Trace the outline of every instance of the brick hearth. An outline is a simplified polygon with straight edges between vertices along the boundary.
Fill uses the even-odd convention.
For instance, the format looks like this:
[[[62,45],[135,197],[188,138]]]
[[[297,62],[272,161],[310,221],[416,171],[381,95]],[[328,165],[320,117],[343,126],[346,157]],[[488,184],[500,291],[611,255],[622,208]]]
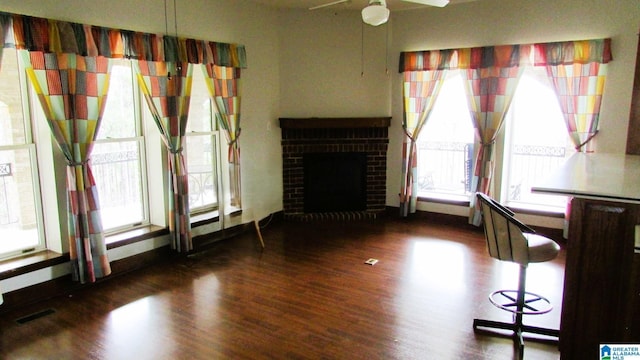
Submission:
[[[387,159],[389,116],[378,118],[308,118],[302,119],[280,118],[280,124],[282,131],[283,173],[283,203],[285,219],[306,221],[317,220],[347,220],[374,219],[385,210],[386,194],[386,171]],[[357,152],[366,154],[367,162],[366,191],[366,208],[363,212],[357,211],[326,213],[304,213],[304,178],[303,157],[304,153],[325,153],[327,152]]]

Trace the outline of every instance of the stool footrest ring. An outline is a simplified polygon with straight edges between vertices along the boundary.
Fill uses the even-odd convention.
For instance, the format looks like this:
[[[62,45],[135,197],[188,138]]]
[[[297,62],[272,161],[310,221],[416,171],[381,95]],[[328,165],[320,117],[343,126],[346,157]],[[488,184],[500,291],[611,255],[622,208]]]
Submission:
[[[553,308],[549,300],[541,295],[529,292],[525,292],[525,297],[522,311],[518,311],[518,306],[517,302],[518,296],[518,291],[514,290],[497,290],[489,295],[489,299],[494,306],[513,313],[521,313],[525,315],[535,315],[544,314],[550,312]]]

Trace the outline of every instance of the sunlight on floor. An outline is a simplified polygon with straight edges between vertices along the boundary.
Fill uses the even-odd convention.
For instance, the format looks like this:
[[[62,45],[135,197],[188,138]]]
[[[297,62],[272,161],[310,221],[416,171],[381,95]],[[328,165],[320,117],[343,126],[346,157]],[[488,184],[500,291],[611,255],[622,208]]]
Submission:
[[[105,358],[116,358],[126,353],[131,358],[149,358],[156,355],[160,358],[165,355],[172,342],[172,328],[171,324],[175,319],[167,318],[161,309],[166,305],[163,300],[156,298],[161,295],[153,295],[135,301],[113,310],[109,314],[109,321],[105,322],[106,338],[102,348],[105,352],[101,356]],[[166,339],[160,347],[153,342]],[[161,349],[162,353],[157,353]],[[152,341],[149,339],[157,339]]]
[[[470,291],[466,280],[474,271],[468,247],[454,242],[435,239],[415,239],[409,247],[403,276],[406,280],[400,283],[402,287],[397,290],[397,340],[402,349],[412,349],[422,354],[428,353],[435,358],[452,356],[460,349],[459,345],[468,341],[468,330],[472,316],[470,307],[465,305],[469,301]],[[456,337],[445,341],[440,348],[423,348],[423,334],[442,332]],[[415,354],[406,353],[407,358],[415,358]]]
[[[465,246],[448,241],[429,240],[431,241],[418,241],[414,242],[411,250],[411,260],[407,263],[410,267],[408,277],[417,285],[422,287],[435,288],[448,293],[450,295],[464,295],[465,289],[464,276],[467,269],[468,261]]]

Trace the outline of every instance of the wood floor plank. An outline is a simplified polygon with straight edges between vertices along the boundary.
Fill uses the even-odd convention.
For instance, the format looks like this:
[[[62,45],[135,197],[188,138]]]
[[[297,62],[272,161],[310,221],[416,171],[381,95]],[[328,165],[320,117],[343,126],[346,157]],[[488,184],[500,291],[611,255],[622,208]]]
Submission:
[[[435,223],[419,219],[402,220],[389,218],[373,221],[312,223],[280,222],[261,229],[266,249],[261,251],[255,233],[249,233],[219,242],[204,251],[115,278],[86,290],[6,313],[0,319],[0,359],[376,359],[513,359],[515,355],[511,339],[477,334],[471,328],[475,317],[508,321],[511,315],[495,308],[487,300],[488,293],[499,288],[516,288],[518,267],[488,257],[481,229]],[[564,256],[562,251],[557,259],[548,263],[530,265],[528,272],[528,290],[545,294],[557,306],[551,313],[525,319],[527,324],[559,328]],[[559,359],[557,344],[526,341],[525,359]],[[53,313],[19,325],[15,319],[47,309],[54,309]],[[379,259],[373,267],[364,263],[369,258]]]

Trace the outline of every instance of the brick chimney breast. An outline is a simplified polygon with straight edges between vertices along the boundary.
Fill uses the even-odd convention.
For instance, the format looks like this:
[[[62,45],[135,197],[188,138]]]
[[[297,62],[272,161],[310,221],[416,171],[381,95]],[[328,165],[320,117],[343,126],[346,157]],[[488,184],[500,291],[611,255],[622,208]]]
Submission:
[[[282,132],[283,178],[283,206],[285,219],[306,221],[317,220],[341,220],[374,219],[385,210],[386,194],[386,176],[388,137],[388,129],[391,117],[377,117],[373,118],[279,118]],[[358,153],[366,155],[366,205],[364,211],[305,213],[304,164],[304,153]]]

